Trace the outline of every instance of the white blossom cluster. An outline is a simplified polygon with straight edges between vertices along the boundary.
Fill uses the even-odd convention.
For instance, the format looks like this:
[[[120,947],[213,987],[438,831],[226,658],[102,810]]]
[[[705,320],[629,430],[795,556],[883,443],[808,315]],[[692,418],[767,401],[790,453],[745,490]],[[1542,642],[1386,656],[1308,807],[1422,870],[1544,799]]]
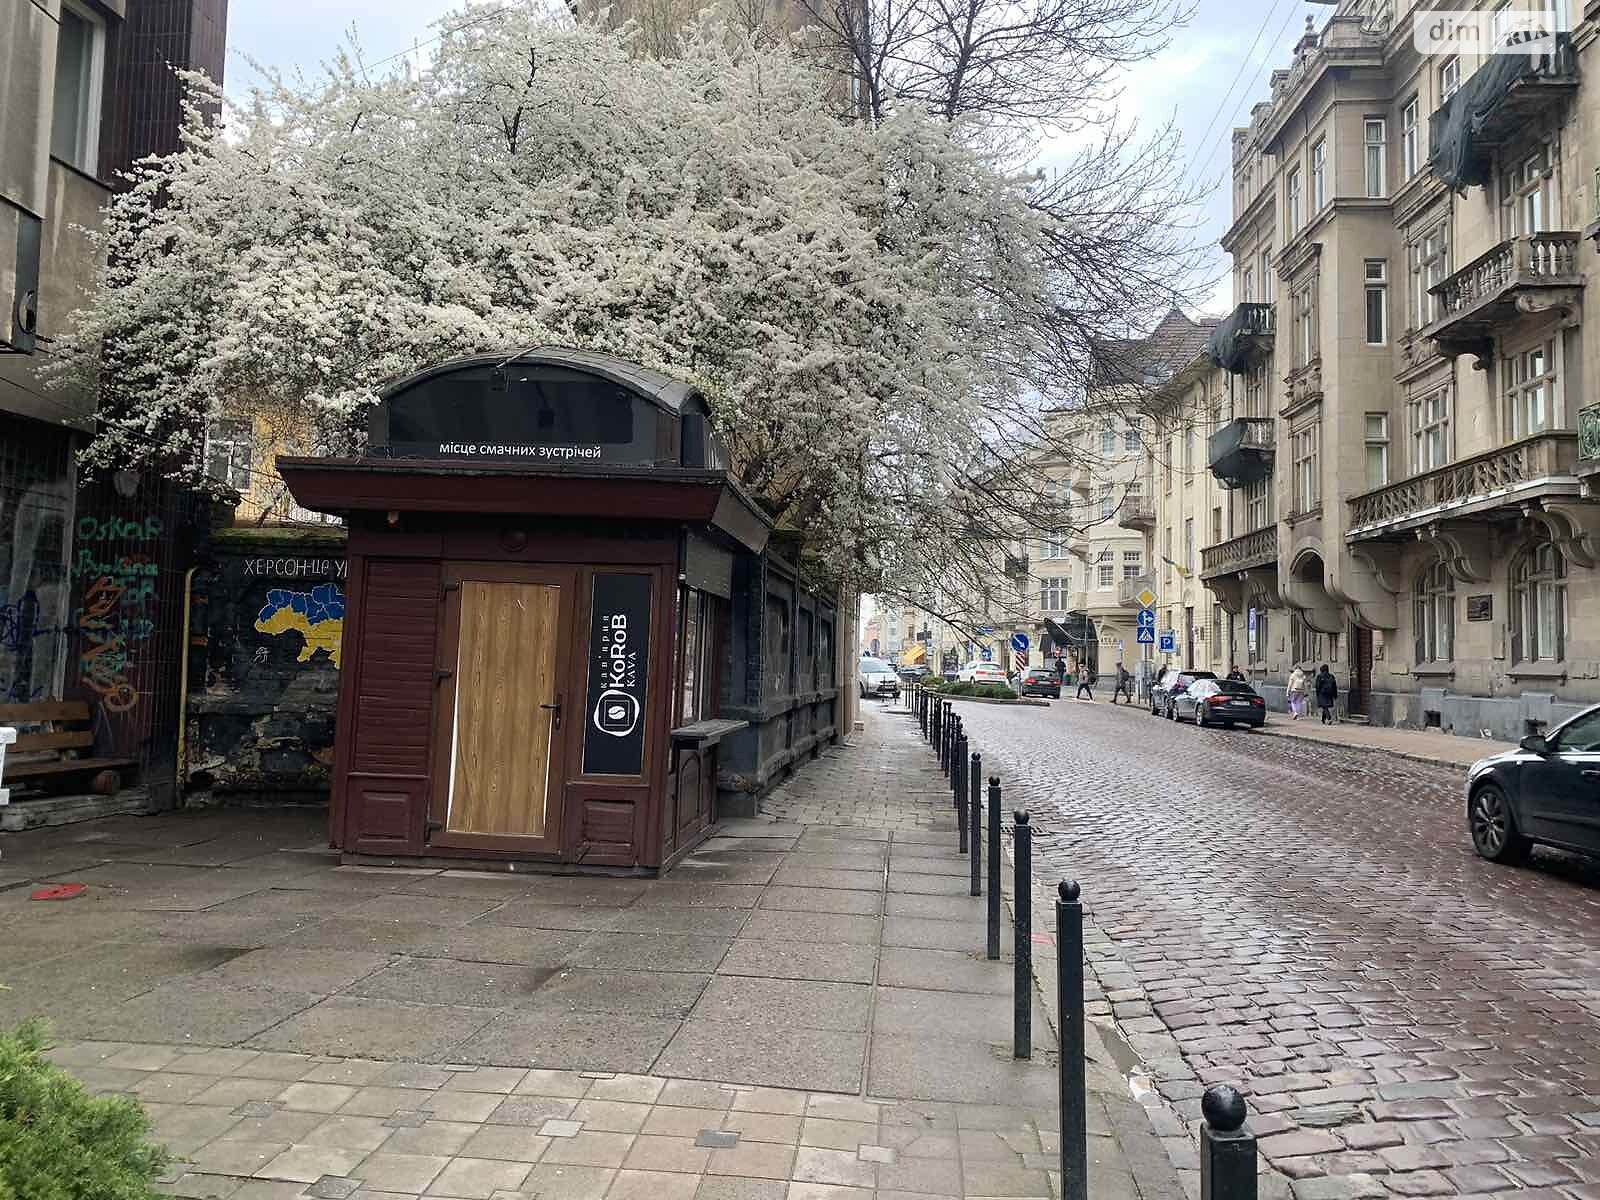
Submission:
[[[107,212],[105,277],[58,348],[60,382],[100,389],[100,432],[84,455],[91,470],[161,457],[176,475],[201,485],[204,425],[244,401],[295,415],[326,453],[360,453],[364,413],[385,383],[455,355],[551,343],[606,350],[703,387],[734,455],[736,473],[828,578],[871,590],[879,564],[904,559],[895,504],[911,490],[925,506],[971,471],[1008,400],[1044,392],[1041,325],[1051,310],[1045,222],[1028,202],[1032,176],[1018,177],[963,128],[909,108],[878,122],[841,122],[814,65],[781,46],[756,47],[711,24],[686,29],[676,58],[633,54],[628,29],[553,19],[512,3],[441,38],[426,70],[369,81],[348,57],[314,83],[271,82],[218,121],[204,118],[224,101],[205,79],[191,79],[189,130],[178,154],[148,162]]]

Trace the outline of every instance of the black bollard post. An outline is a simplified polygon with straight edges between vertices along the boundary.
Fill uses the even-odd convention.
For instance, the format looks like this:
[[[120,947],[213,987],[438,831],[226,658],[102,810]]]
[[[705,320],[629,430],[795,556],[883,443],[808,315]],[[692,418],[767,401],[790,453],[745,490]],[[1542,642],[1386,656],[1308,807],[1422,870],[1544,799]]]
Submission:
[[[951,715],[948,702],[941,702],[939,739],[936,748],[936,753],[942,773],[947,767],[947,746]]]
[[[958,827],[958,852],[962,854],[968,853],[969,845],[969,809],[972,802],[972,796],[966,770],[962,769],[959,773],[964,780],[958,793],[956,806]],[[966,761],[966,744],[963,738],[963,755],[956,761],[963,765]]]
[[[930,733],[929,742],[937,757],[939,742],[939,722],[942,715],[942,701],[935,699],[931,713]]]
[[[1244,1123],[1247,1115],[1247,1107],[1243,1095],[1228,1085],[1214,1085],[1203,1094],[1201,1102],[1203,1121],[1200,1134],[1201,1200],[1257,1200],[1257,1150],[1255,1137]]]
[[[964,789],[966,772],[959,767],[966,762],[966,753],[967,739],[964,731],[957,730],[955,752],[952,760],[951,783],[953,802],[959,818],[965,815],[965,800]]]
[[[998,960],[1001,956],[1000,924],[1001,920],[1001,841],[1002,824],[1000,781],[998,775],[990,775],[988,789],[988,869],[989,873],[987,901],[987,959]]]
[[[1032,978],[1031,855],[1031,828],[1027,811],[1017,811],[1014,815],[1014,870],[1015,892],[1014,951],[1014,1059],[1031,1059]]]
[[[983,797],[982,793],[981,754],[973,753],[971,757],[971,794],[969,802],[971,830],[970,847],[970,895],[975,897],[981,894]]]
[[[941,766],[945,774],[949,773],[954,734],[956,715],[953,710],[953,704],[946,702],[946,711],[942,722],[943,736]]]
[[[1086,1091],[1085,1073],[1082,920],[1079,884],[1070,880],[1061,882],[1055,906],[1058,971],[1057,1000],[1060,1024],[1059,1105],[1061,1126],[1060,1149],[1063,1200],[1087,1200]]]

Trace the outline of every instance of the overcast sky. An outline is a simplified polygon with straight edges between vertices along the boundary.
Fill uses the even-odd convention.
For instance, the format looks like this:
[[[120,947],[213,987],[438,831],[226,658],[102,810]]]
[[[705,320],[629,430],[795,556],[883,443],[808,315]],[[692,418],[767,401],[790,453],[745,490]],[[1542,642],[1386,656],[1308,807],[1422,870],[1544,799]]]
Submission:
[[[1200,0],[1191,25],[1176,32],[1169,49],[1128,75],[1121,100],[1121,112],[1151,130],[1173,117],[1181,134],[1193,178],[1215,183],[1227,166],[1227,131],[1247,118],[1250,105],[1264,96],[1270,70],[1284,65],[1309,13],[1322,23],[1330,9],[1301,0]],[[250,59],[280,70],[315,72],[353,29],[368,64],[404,54],[414,45],[434,37],[433,23],[456,7],[455,0],[231,0],[229,7],[227,86],[237,96],[257,78]],[[1216,189],[1207,207],[1206,238],[1214,242],[1229,221],[1228,189]],[[1229,302],[1225,280],[1210,307],[1218,312]]]

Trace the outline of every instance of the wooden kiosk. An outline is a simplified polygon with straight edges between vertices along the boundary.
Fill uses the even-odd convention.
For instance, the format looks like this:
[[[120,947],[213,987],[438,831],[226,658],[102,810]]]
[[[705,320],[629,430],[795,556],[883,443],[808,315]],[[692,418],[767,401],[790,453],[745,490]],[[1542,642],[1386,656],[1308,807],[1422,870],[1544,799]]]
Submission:
[[[299,504],[346,519],[349,560],[330,823],[331,841],[351,859],[465,859],[611,869],[660,869],[693,845],[716,819],[719,744],[748,723],[716,717],[733,640],[727,630],[737,562],[763,555],[770,523],[731,478],[702,396],[680,382],[602,354],[550,349],[452,361],[404,379],[385,391],[371,418],[367,453],[361,458],[279,458],[278,469]]]

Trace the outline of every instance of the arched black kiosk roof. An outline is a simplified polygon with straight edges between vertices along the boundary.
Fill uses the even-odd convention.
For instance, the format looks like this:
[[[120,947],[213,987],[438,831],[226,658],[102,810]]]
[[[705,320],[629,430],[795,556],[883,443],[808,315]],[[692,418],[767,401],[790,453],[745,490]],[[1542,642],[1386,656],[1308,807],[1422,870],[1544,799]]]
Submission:
[[[651,467],[726,468],[727,452],[712,429],[705,397],[686,383],[615,356],[570,348],[544,347],[507,354],[473,355],[429,367],[385,388],[369,419],[369,458],[485,461]]]

